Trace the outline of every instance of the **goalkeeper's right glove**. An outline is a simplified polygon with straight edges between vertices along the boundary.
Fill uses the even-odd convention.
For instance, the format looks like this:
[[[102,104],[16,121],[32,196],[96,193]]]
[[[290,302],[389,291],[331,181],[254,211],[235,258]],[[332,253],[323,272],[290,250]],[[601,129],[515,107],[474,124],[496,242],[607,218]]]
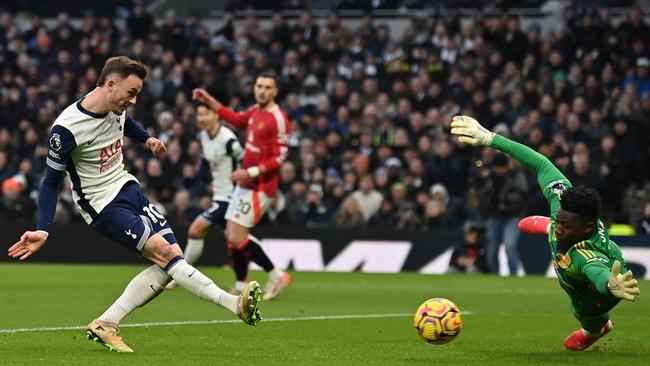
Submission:
[[[636,297],[640,294],[640,290],[638,286],[637,280],[633,278],[633,273],[629,270],[624,274],[620,274],[621,263],[617,260],[616,260],[613,265],[608,283],[608,289],[612,295],[618,298],[630,301],[635,301]]]
[[[479,122],[473,118],[468,116],[454,116],[452,120],[451,128],[451,133],[458,136],[459,141],[466,144],[474,146],[489,146],[495,135],[495,133],[488,130],[479,124]]]

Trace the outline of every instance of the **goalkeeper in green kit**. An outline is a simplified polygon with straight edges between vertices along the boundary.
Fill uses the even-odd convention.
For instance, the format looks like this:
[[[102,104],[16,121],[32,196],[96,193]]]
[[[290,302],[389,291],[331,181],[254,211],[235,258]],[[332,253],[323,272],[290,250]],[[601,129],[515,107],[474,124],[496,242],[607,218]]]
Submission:
[[[631,271],[627,270],[620,248],[610,239],[603,222],[599,219],[601,200],[597,191],[583,187],[573,187],[564,175],[545,157],[526,146],[510,140],[485,129],[473,118],[465,116],[453,117],[451,133],[458,136],[460,142],[475,146],[488,146],[501,151],[516,159],[536,173],[539,184],[550,205],[550,222],[542,217],[531,217],[532,222],[521,222],[519,226],[535,225],[547,232],[554,268],[561,286],[570,297],[572,312],[582,326],[566,338],[563,345],[569,350],[584,350],[613,329],[608,313],[621,299],[632,301],[639,295],[640,291]]]

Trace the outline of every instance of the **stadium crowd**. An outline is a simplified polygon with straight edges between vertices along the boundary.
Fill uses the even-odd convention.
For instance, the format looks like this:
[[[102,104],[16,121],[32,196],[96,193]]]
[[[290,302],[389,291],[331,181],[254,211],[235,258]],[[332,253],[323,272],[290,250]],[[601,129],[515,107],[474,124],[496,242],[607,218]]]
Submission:
[[[524,30],[517,16],[479,12],[470,19],[451,14],[429,19],[415,16],[401,39],[393,37],[390,25],[365,12],[356,28],[346,27],[336,10],[317,20],[309,10],[302,11],[297,19],[286,19],[281,12],[274,12],[267,27],[251,8],[241,19],[226,11],[218,30],[210,32],[197,15],[179,20],[171,10],[157,22],[138,1],[123,20],[88,13],[77,27],[64,12],[49,26],[36,14],[21,26],[9,12],[0,14],[0,216],[3,221],[33,217],[47,150],[47,130],[60,110],[92,89],[105,59],[120,54],[142,60],[151,70],[137,103],[128,113],[169,147],[165,158],[154,158],[135,143],[124,144],[125,166],[139,179],[147,194],[175,225],[186,225],[210,204],[208,177],[194,177],[201,160],[190,90],[201,86],[235,110],[253,105],[252,87],[255,75],[271,68],[282,77],[280,102],[293,123],[290,158],[281,168],[281,198],[277,200],[267,222],[300,226],[387,227],[425,229],[460,227],[465,220],[547,213],[547,206],[531,174],[487,149],[477,152],[462,146],[448,134],[452,115],[473,115],[486,127],[531,146],[555,162],[573,183],[598,188],[604,199],[605,218],[610,222],[628,223],[649,234],[650,197],[650,29],[639,8],[630,8],[627,18],[615,25],[606,9],[567,7],[562,21],[546,36],[535,23]],[[55,221],[78,220],[68,182],[64,183]]]

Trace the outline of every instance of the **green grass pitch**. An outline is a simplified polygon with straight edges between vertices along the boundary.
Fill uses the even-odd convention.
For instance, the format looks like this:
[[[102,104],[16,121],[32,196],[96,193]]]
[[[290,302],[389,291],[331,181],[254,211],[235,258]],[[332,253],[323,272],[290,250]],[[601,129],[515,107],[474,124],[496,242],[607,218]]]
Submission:
[[[104,311],[121,292],[130,279],[145,267],[136,266],[21,264],[0,264],[0,365],[398,365],[643,365],[650,365],[650,287],[647,281],[639,284],[643,292],[637,303],[622,303],[611,313],[615,330],[586,352],[570,352],[563,349],[562,339],[578,326],[568,310],[568,300],[555,280],[539,277],[511,278],[471,275],[432,276],[407,273],[394,275],[351,273],[294,273],[294,283],[276,300],[262,304],[263,321],[256,327],[246,326],[225,310],[193,297],[181,289],[165,293],[143,308],[135,311],[123,322],[122,335],[136,353],[124,354],[109,352],[99,345],[85,340],[85,325]],[[431,297],[447,297],[465,311],[463,331],[454,342],[440,346],[430,345],[419,339],[412,325],[412,315],[421,302]],[[204,272],[227,289],[233,282],[233,274],[228,268],[202,267]],[[252,277],[264,284],[266,277],[262,272],[253,272]]]

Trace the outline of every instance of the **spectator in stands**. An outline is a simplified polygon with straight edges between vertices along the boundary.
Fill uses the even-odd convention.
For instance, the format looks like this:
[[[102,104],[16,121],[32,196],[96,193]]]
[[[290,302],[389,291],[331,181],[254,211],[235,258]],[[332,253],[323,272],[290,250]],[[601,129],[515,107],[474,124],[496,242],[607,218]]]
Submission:
[[[366,223],[379,209],[384,196],[374,189],[374,184],[372,176],[368,175],[361,176],[359,183],[359,189],[353,192],[350,196],[356,203],[363,217],[363,219]]]
[[[430,187],[429,192],[430,197],[439,201],[444,204],[448,219],[449,219],[449,224],[453,227],[458,227],[463,222],[469,219],[473,214],[462,200],[456,197],[450,197],[444,184],[436,183]]]
[[[368,226],[374,228],[389,228],[396,227],[399,219],[398,214],[395,208],[390,199],[384,199],[381,204],[379,211],[369,219]]]
[[[646,57],[641,57],[636,60],[636,67],[635,72],[630,74],[625,80],[622,87],[622,90],[626,90],[630,87],[632,87],[638,97],[640,97],[644,94],[650,92],[650,76],[649,72],[650,68],[650,60]]]
[[[332,224],[338,227],[354,228],[355,227],[365,227],[366,221],[358,204],[356,200],[351,197],[347,197],[343,202],[335,214],[332,219]]]
[[[286,207],[285,214],[290,225],[298,225],[298,223],[304,220],[301,208],[307,205],[306,199],[307,195],[307,185],[305,181],[301,179],[296,179],[291,183],[290,190],[286,194]]]
[[[477,221],[466,221],[463,225],[463,240],[453,245],[454,249],[450,260],[448,273],[461,272],[471,273],[476,272],[488,272],[489,268],[487,262],[487,254],[485,246],[485,226]]]
[[[189,192],[185,190],[179,190],[174,194],[173,205],[168,215],[169,220],[179,226],[184,227],[189,227],[190,224],[199,213],[198,209],[191,206],[191,201]]]
[[[423,217],[418,214],[418,208],[416,204],[411,201],[406,201],[399,205],[398,215],[398,219],[397,228],[404,230],[414,230],[422,228],[422,223]]]
[[[312,184],[307,192],[305,202],[299,207],[301,212],[300,211],[299,219],[294,224],[305,227],[314,227],[325,226],[330,220],[332,213],[328,205],[323,202],[323,190],[320,185]]]
[[[487,249],[489,268],[492,273],[499,273],[499,259],[498,255],[500,246],[504,242],[508,259],[509,275],[516,276],[519,263],[518,247],[519,232],[517,224],[523,213],[525,198],[528,188],[524,173],[518,168],[511,168],[507,157],[502,154],[498,154],[493,157],[492,166],[479,188],[479,196],[482,200],[480,208],[487,219],[487,228],[488,244]]]
[[[132,10],[127,18],[126,26],[131,36],[135,39],[146,39],[149,37],[151,30],[153,26],[153,19],[151,15],[147,13],[144,7],[142,0],[135,0]]]
[[[603,188],[604,180],[599,172],[593,167],[591,155],[586,144],[581,142],[575,145],[574,152],[571,158],[571,164],[570,169],[567,173],[567,178],[577,185],[583,185],[587,187],[599,190]]]
[[[643,212],[643,215],[639,222],[637,226],[637,233],[640,234],[645,234],[650,235],[650,202],[646,202]]]
[[[25,178],[20,175],[16,175],[6,179],[2,183],[2,197],[0,197],[0,217],[6,222],[27,218],[28,219],[32,219],[36,208],[35,202],[22,194],[26,183]]]
[[[439,200],[434,198],[427,201],[425,208],[423,220],[422,224],[424,229],[431,230],[431,229],[448,230],[454,228],[455,225],[453,221],[450,217],[443,202]]]
[[[6,151],[0,150],[0,182],[4,182],[5,180],[6,179],[14,175],[15,171],[13,170],[9,164],[7,153]],[[0,134],[2,133],[1,131]]]

